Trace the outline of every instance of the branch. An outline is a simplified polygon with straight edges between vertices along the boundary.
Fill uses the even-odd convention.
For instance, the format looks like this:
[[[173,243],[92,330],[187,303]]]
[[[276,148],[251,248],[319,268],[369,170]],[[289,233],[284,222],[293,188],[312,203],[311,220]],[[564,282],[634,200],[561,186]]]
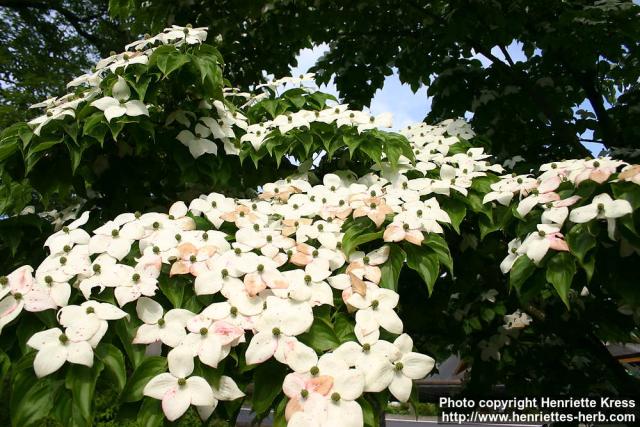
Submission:
[[[81,17],[69,10],[56,3],[45,3],[37,1],[21,0],[0,0],[0,7],[5,7],[18,10],[35,9],[46,11],[54,11],[60,14],[67,20],[77,33],[100,49],[102,43],[102,39],[95,35],[84,30],[83,23],[87,23],[92,18],[88,17]]]
[[[586,96],[594,111],[602,134],[602,143],[608,147],[620,145],[621,142],[620,133],[615,123],[609,115],[604,105],[602,95],[597,91],[592,74],[585,72],[579,72],[567,67],[576,80],[580,85],[584,91]]]
[[[510,66],[514,66],[514,62],[512,58],[507,50],[503,45],[499,45],[499,47],[501,51],[505,57]]]

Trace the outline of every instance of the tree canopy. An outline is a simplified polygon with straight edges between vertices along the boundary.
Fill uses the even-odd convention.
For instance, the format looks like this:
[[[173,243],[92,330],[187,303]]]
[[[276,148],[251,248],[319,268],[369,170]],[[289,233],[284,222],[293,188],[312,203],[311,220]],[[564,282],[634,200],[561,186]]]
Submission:
[[[397,68],[401,81],[410,84],[414,90],[424,84],[433,98],[432,108],[425,120],[432,122],[473,112],[472,124],[478,133],[491,137],[494,152],[500,160],[519,154],[530,160],[588,155],[579,135],[610,147],[635,147],[640,133],[638,125],[639,34],[638,7],[631,1],[573,1],[431,1],[427,2],[395,0],[335,2],[211,1],[178,2],[168,1],[110,0],[108,16],[106,2],[98,2],[87,11],[84,2],[56,1],[45,7],[39,2],[2,1],[6,9],[8,46],[42,59],[52,50],[32,49],[37,40],[52,30],[46,23],[30,26],[30,32],[41,37],[23,38],[17,23],[33,17],[53,16],[59,22],[66,20],[69,33],[55,38],[69,43],[84,38],[92,50],[105,54],[106,46],[121,42],[125,35],[159,30],[173,22],[187,22],[206,27],[218,37],[216,43],[228,63],[227,72],[238,87],[246,88],[263,80],[264,71],[284,76],[300,49],[327,42],[330,50],[314,67],[321,83],[333,78],[345,102],[355,107],[366,106],[392,70]],[[80,61],[70,61],[65,67],[67,77],[75,73],[88,52],[74,52]],[[515,41],[522,50],[522,58],[513,58],[506,48]],[[57,82],[45,83],[38,91],[55,91]],[[22,103],[17,94],[9,94],[5,103]],[[56,51],[63,55],[70,51],[62,42]],[[482,57],[490,64],[484,67],[477,58]],[[18,66],[4,63],[7,69]]]

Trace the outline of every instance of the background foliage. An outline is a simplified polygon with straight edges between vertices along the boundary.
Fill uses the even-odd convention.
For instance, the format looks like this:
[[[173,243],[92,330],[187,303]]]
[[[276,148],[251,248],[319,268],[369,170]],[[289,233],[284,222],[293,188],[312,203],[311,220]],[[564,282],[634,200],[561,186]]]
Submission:
[[[472,123],[477,132],[491,136],[494,154],[500,159],[519,154],[534,162],[541,157],[549,160],[587,155],[579,136],[587,130],[586,138],[602,142],[607,147],[635,147],[640,135],[638,124],[639,33],[638,8],[631,0],[583,1],[500,1],[496,0],[424,1],[385,0],[338,3],[330,1],[219,1],[117,0],[93,2],[58,0],[51,2],[2,0],[0,4],[5,15],[6,58],[20,51],[19,57],[42,64],[51,51],[64,52],[74,60],[61,65],[62,76],[72,77],[92,53],[106,54],[111,46],[122,45],[129,35],[158,31],[168,24],[189,22],[208,27],[227,63],[227,76],[242,89],[263,80],[263,71],[284,76],[300,49],[325,42],[331,50],[316,64],[316,71],[324,83],[333,77],[343,99],[357,108],[367,104],[395,67],[401,79],[415,89],[426,84],[434,101],[427,119],[433,122],[473,112]],[[9,87],[38,87],[38,94],[55,93],[60,81],[44,79],[44,85],[30,85],[29,76],[19,72],[21,65],[3,60],[2,72],[15,76]],[[515,40],[522,48],[524,59],[512,58],[506,49]],[[24,105],[30,101],[12,92],[5,97],[5,104]],[[51,44],[51,32],[58,31],[55,49],[42,49],[43,40]],[[79,51],[69,48],[84,40],[88,48]],[[64,35],[52,24],[66,22]],[[475,55],[483,56],[490,64],[484,68]],[[25,31],[34,37],[22,37]]]

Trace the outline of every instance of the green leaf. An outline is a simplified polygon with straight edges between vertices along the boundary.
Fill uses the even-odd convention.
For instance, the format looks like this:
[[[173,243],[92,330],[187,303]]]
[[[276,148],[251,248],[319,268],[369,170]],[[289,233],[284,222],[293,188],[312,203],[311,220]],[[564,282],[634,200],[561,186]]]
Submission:
[[[35,145],[31,146],[26,157],[27,160],[31,158],[36,154],[43,151],[47,150],[52,147],[62,142],[64,138],[60,138],[54,140],[42,141]]]
[[[576,272],[575,260],[568,252],[561,252],[554,255],[547,263],[546,277],[547,281],[553,285],[565,305],[569,308],[568,293],[574,276]]]
[[[167,360],[163,357],[153,356],[155,357],[148,357],[140,363],[127,382],[121,394],[121,400],[124,402],[137,402],[143,398],[143,390],[146,385],[152,378],[161,373],[166,372],[167,366]]]
[[[522,286],[529,277],[536,270],[536,266],[526,255],[522,255],[515,261],[510,271],[510,287],[515,288],[519,292]]]
[[[17,151],[19,146],[17,142],[10,142],[12,143],[4,144],[0,145],[0,163],[10,157]]]
[[[453,273],[453,260],[450,251],[449,247],[446,241],[442,236],[433,233],[429,233],[422,243],[422,246],[426,246],[433,250],[436,254],[438,258],[439,263],[443,265],[448,269],[450,273]]]
[[[364,153],[372,160],[376,163],[380,164],[382,156],[382,145],[380,141],[374,138],[366,138],[357,148]]]
[[[278,404],[274,410],[274,414],[273,427],[287,427],[287,422],[285,416],[285,410],[288,400],[285,396]]]
[[[348,316],[343,313],[336,313],[334,320],[334,330],[340,342],[343,343],[349,341],[354,341],[357,339],[354,332],[354,323],[352,318]]]
[[[143,360],[145,351],[143,346],[132,344],[132,341],[135,336],[137,328],[130,320],[125,318],[115,321],[114,329],[120,340],[129,360],[135,369]]]
[[[144,397],[142,404],[139,409],[136,421],[140,427],[158,427],[164,425],[164,417],[161,405],[161,401],[159,400],[148,397]]]
[[[353,222],[346,230],[342,240],[342,246],[341,248],[345,255],[349,256],[357,246],[375,240],[380,239],[383,235],[384,231],[382,230],[375,232],[371,232],[374,228],[374,224],[367,219],[360,219]]]
[[[174,46],[165,45],[157,48],[151,56],[149,60],[149,67],[155,65],[163,74],[166,78],[170,74],[190,61],[190,57],[188,55],[180,53]]]
[[[411,244],[404,244],[404,250],[407,256],[407,263],[408,267],[416,271],[424,281],[428,289],[430,295],[433,291],[434,286],[438,277],[439,269],[439,263],[437,254],[432,250],[427,247],[422,247]]]
[[[13,426],[28,427],[34,425],[40,425],[39,421],[50,413],[54,404],[54,397],[63,384],[63,380],[55,380],[51,377],[47,377],[39,379],[35,376],[33,369],[33,362],[36,352],[30,352],[15,364],[13,370],[11,393],[10,410],[11,421]]]
[[[94,360],[93,366],[89,367],[77,364],[70,364],[67,370],[65,381],[66,388],[71,391],[73,398],[73,411],[78,412],[84,422],[89,426],[93,424],[93,397],[97,380],[104,367],[102,362]]]
[[[334,331],[332,324],[319,317],[315,317],[314,321],[309,331],[300,336],[299,337],[300,341],[311,347],[318,352],[323,352],[337,348],[342,343]]]
[[[466,215],[466,207],[464,203],[458,200],[451,198],[446,198],[441,204],[441,208],[447,212],[451,220],[451,224],[455,231],[459,234],[460,232],[459,226]]]
[[[174,308],[181,308],[184,296],[185,286],[181,281],[176,279],[176,277],[171,278],[167,276],[161,276],[159,280],[159,287],[162,292],[172,304]]]
[[[385,263],[380,267],[381,271],[381,279],[379,285],[380,287],[390,289],[394,291],[397,291],[399,277],[406,255],[400,246],[393,244],[389,244],[390,248],[389,257]]]
[[[595,262],[594,257],[588,254],[596,247],[596,235],[592,231],[589,222],[585,224],[577,224],[564,236],[572,254],[577,258],[579,265],[583,268],[587,275],[587,280],[590,281],[593,275],[595,267]]]
[[[272,405],[276,397],[281,393],[282,383],[287,373],[286,367],[278,363],[273,360],[269,360],[268,362],[260,364],[254,371],[254,390],[252,402],[252,410],[257,414],[262,414],[268,411]]]
[[[106,343],[100,343],[95,350],[96,356],[101,360],[105,367],[118,391],[122,391],[126,383],[126,373],[124,356],[120,350],[112,344]]]
[[[360,145],[364,140],[362,136],[360,135],[343,135],[342,140],[343,138],[343,142],[347,147],[349,151],[350,157],[351,158],[352,158],[355,152]]]

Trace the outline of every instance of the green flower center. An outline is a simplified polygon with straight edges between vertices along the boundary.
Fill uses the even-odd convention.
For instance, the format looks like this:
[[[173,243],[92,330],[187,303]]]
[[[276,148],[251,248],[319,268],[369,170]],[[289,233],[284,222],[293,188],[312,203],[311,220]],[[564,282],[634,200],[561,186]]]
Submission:
[[[335,392],[331,394],[331,400],[334,402],[338,402],[340,399],[341,398],[339,393]]]
[[[278,336],[281,334],[281,330],[277,327],[274,327],[272,330],[272,334],[277,337]]]

